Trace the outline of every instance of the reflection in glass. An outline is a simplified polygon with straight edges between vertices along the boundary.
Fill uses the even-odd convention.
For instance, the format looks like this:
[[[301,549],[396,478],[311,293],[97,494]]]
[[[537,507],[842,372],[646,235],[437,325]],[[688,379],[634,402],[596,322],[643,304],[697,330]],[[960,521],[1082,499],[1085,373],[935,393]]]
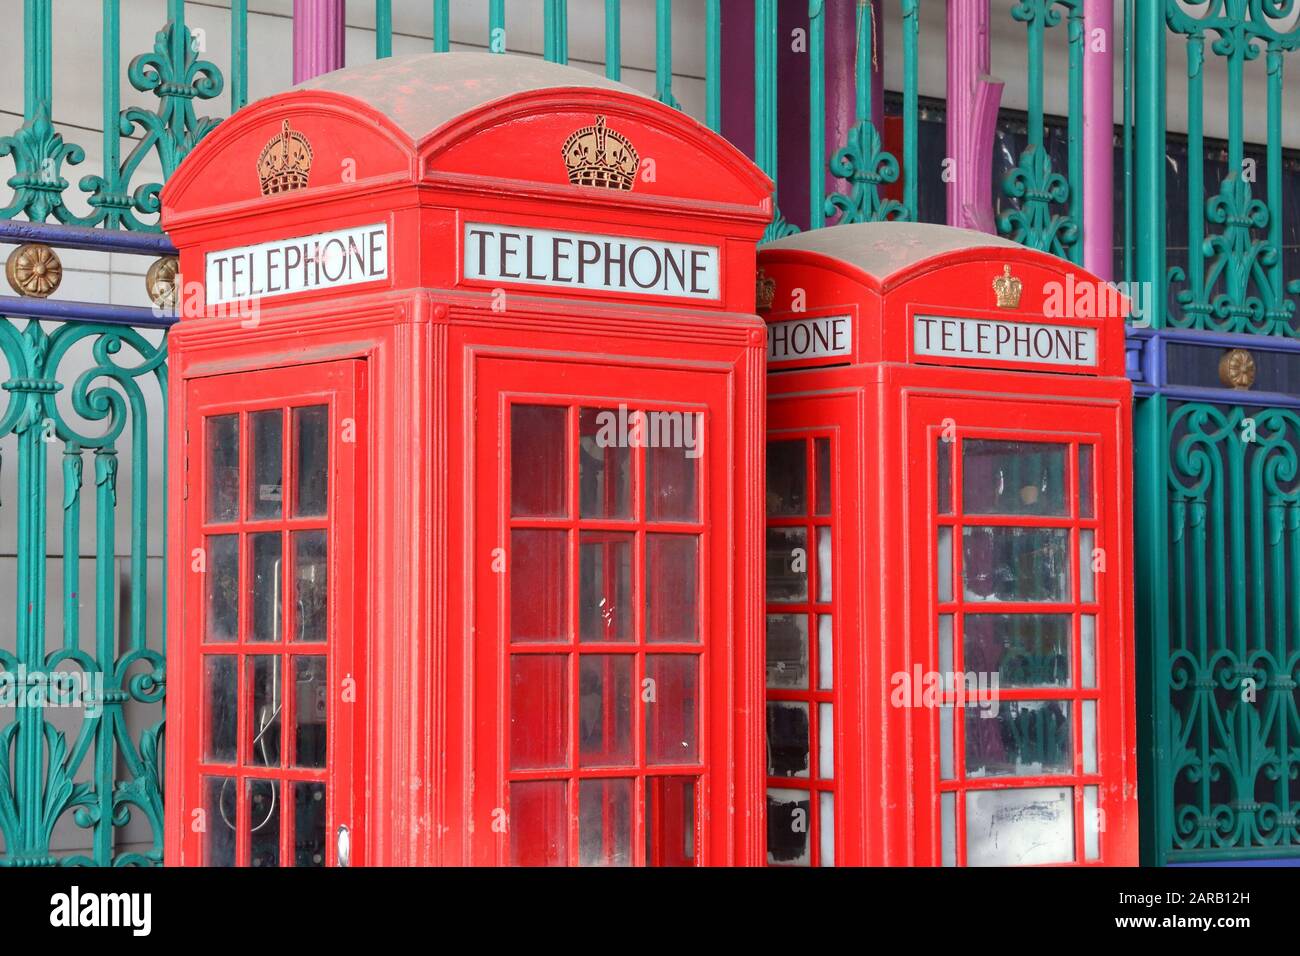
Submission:
[[[325,656],[295,656],[294,660],[295,682],[295,766],[321,769],[326,766],[328,701],[327,660]]]
[[[806,866],[810,864],[809,832],[811,828],[811,795],[808,791],[772,788],[767,791],[767,801],[768,863],[776,865],[799,865]]]
[[[954,707],[950,706],[940,706],[938,710],[938,714],[940,745],[940,779],[945,780],[955,779]]]
[[[632,555],[634,534],[626,532],[581,531],[579,539],[580,563],[579,624],[581,641],[630,641],[634,639],[634,610],[632,594]]]
[[[625,441],[621,441],[617,427],[618,411],[610,409],[582,408],[579,414],[579,450],[580,516],[584,518],[624,519],[631,518],[631,449]]]
[[[1094,495],[1093,462],[1093,445],[1083,444],[1078,447],[1079,475],[1079,513],[1082,518],[1095,518]]]
[[[206,497],[206,517],[209,522],[227,522],[239,519],[239,415],[232,414],[207,418],[205,422],[205,444],[208,467]]]
[[[585,767],[629,766],[633,761],[632,710],[633,658],[629,655],[582,654],[579,666],[579,764]]]
[[[805,528],[769,527],[767,531],[767,593],[769,602],[793,602],[806,601],[808,597],[808,551],[807,532]]]
[[[945,867],[955,867],[957,863],[956,856],[956,794],[952,791],[941,793],[941,865]]]
[[[963,511],[968,514],[1042,515],[1064,516],[1069,514],[1065,476],[1066,446],[1046,443],[968,439],[963,441],[962,466]]]
[[[251,836],[250,843],[250,866],[255,867],[277,867],[280,863],[280,836],[281,804],[278,781],[259,779],[247,779],[246,789],[249,806]]]
[[[1099,859],[1100,853],[1100,813],[1098,805],[1099,788],[1093,785],[1083,787],[1083,817],[1085,860],[1091,861]]]
[[[294,640],[301,642],[325,642],[329,632],[328,609],[328,551],[327,532],[323,530],[292,532],[295,568],[294,577],[296,602]]]
[[[632,815],[633,781],[629,779],[589,779],[579,783],[579,864],[583,866],[630,866],[632,862]]]
[[[323,516],[327,513],[328,493],[329,408],[325,405],[296,408],[292,411],[296,450],[295,499],[295,515],[300,517]]]
[[[1093,688],[1097,687],[1096,662],[1096,615],[1083,614],[1081,618],[1081,686],[1087,688]]]
[[[659,765],[692,764],[698,761],[698,723],[699,717],[698,656],[685,654],[650,654],[645,657],[646,676],[651,682],[652,698],[647,701],[645,719],[647,764]]]
[[[1069,531],[1065,529],[1006,527],[969,527],[964,529],[963,560],[964,596],[968,601],[1020,601],[1063,602],[1070,599]]]
[[[1015,866],[1072,862],[1074,858],[1074,815],[1073,792],[1070,788],[1044,787],[1023,789],[973,790],[966,792],[966,812],[967,866]]]
[[[807,513],[807,480],[806,445],[803,440],[770,441],[767,446],[767,513],[771,516],[800,516]]]
[[[698,413],[660,412],[652,414],[665,417],[651,420],[651,428],[658,422],[660,446],[645,449],[645,486],[646,520],[652,522],[695,522],[699,520],[699,461],[703,451],[703,415]],[[671,436],[681,435],[680,440]]]
[[[279,766],[281,761],[282,707],[282,687],[281,658],[276,655],[256,655],[248,657],[249,669],[248,676],[251,684],[253,701],[252,718],[249,727],[250,747],[249,751],[251,763],[256,766]]]
[[[252,615],[250,640],[257,642],[271,642],[280,640],[282,615],[281,534],[277,532],[250,534],[252,557]]]
[[[810,776],[810,722],[808,704],[804,702],[788,701],[768,701],[767,709],[768,777],[798,777],[805,778]]]
[[[646,778],[645,809],[646,862],[650,866],[695,866],[695,796],[696,778],[683,776],[666,776]]]
[[[568,861],[568,828],[567,783],[563,781],[516,781],[509,785],[509,805],[510,861],[512,866],[565,866]]]
[[[948,526],[939,526],[938,531],[937,562],[938,586],[938,601],[943,602],[951,602],[953,598],[953,529]]]
[[[319,782],[299,782],[292,784],[295,802],[294,813],[294,866],[299,867],[325,867],[326,790],[324,784]]]
[[[235,777],[204,777],[203,781],[206,816],[206,827],[204,845],[204,865],[212,867],[232,867],[236,865],[236,788]]]
[[[830,439],[824,437],[814,439],[815,466],[817,479],[816,484],[816,501],[815,514],[822,516],[831,515],[832,497],[832,477],[831,472],[832,466],[830,448]]]
[[[1084,700],[1081,704],[1082,730],[1083,770],[1084,774],[1094,774],[1098,772],[1097,726],[1097,702],[1093,700]]]
[[[239,606],[239,568],[238,535],[215,535],[206,537],[206,573],[205,578],[207,591],[206,604],[205,640],[211,642],[236,641],[238,636]]]
[[[818,688],[822,690],[829,690],[833,688],[834,655],[833,640],[833,619],[831,614],[819,614],[817,618],[818,644],[817,650],[818,658]]]
[[[237,740],[237,668],[235,655],[204,655],[205,695],[207,709],[207,732],[204,753],[204,759],[210,762],[232,764],[236,762]]]
[[[567,447],[567,411],[563,406],[511,405],[510,439],[511,515],[518,517],[558,517],[567,515],[566,451]]]
[[[1068,687],[1071,680],[1071,616],[1066,614],[969,614],[965,618],[964,647],[966,669],[984,673],[997,673],[1001,687]]]
[[[254,518],[277,518],[281,515],[283,459],[283,414],[279,409],[250,413],[249,420],[252,436],[252,459],[249,471],[249,486],[250,510]]]
[[[968,777],[1005,776],[1031,776],[1072,773],[1074,765],[1069,701],[1001,701],[982,706],[967,706],[965,710],[966,772]]]
[[[938,514],[943,515],[953,514],[952,501],[952,442],[942,437],[938,437],[936,447],[936,468],[938,508]]]
[[[646,575],[645,620],[646,642],[668,642],[696,643],[699,639],[700,608],[699,603],[699,559],[700,541],[698,535],[676,535],[647,533],[646,538]]]
[[[953,621],[953,614],[941,614],[938,620],[938,668],[941,675],[948,675],[953,673],[955,669],[954,654]]]
[[[768,614],[767,619],[766,667],[767,687],[778,689],[807,689],[808,671],[808,627],[806,614]]]
[[[1079,534],[1079,553],[1080,601],[1085,602],[1095,601],[1094,542],[1094,532],[1090,529],[1080,529]]]
[[[820,527],[816,529],[817,535],[817,602],[831,602],[833,583],[832,562],[831,531],[826,527]]]
[[[517,643],[562,642],[569,639],[568,597],[567,584],[568,553],[567,532],[562,530],[514,529],[511,533],[511,552],[509,562],[511,637]]]
[[[835,866],[835,834],[834,793],[830,791],[821,791],[819,795],[819,833],[820,865],[824,867]]]
[[[514,770],[554,769],[567,767],[569,759],[568,687],[568,658],[564,655],[515,654],[511,658],[510,718],[510,767]]]
[[[819,741],[818,760],[818,776],[822,779],[834,779],[834,734],[832,704],[823,702],[818,704],[818,737]]]

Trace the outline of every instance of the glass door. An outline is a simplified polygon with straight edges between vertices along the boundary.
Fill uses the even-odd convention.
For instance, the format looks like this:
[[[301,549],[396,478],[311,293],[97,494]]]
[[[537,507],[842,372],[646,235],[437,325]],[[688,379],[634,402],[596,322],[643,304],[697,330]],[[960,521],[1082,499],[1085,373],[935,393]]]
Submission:
[[[1120,545],[1117,516],[1100,511],[1116,497],[1101,487],[1114,477],[1113,411],[1082,407],[1043,408],[979,401],[946,403],[912,427],[913,465],[926,468],[927,480],[908,482],[929,498],[909,502],[913,580],[928,581],[911,606],[925,623],[914,628],[912,688],[894,702],[921,709],[927,719],[913,722],[922,795],[918,842],[921,862],[955,866],[1102,863],[1107,783],[1116,778],[1124,753],[1122,661],[1107,633],[1122,626],[1117,591],[1106,574],[1107,553]]]
[[[512,865],[699,865],[707,860],[710,823],[727,788],[710,789],[710,708],[725,680],[726,542],[710,522],[711,513],[725,513],[727,471],[712,430],[724,419],[721,390],[678,372],[637,371],[635,388],[628,388],[628,372],[505,361],[487,363],[478,388],[479,540],[487,575],[478,586],[478,778],[497,768],[481,818],[493,820],[494,836],[486,841],[489,860]],[[584,395],[565,394],[555,387],[566,381],[582,381]]]
[[[193,380],[188,391],[186,515],[186,553],[192,556],[185,646],[187,690],[170,698],[172,707],[185,707],[186,783],[197,845],[186,856],[210,866],[321,866],[359,863],[360,803],[354,799],[359,677],[354,642],[359,582],[355,521],[360,477],[355,466],[359,440],[358,362],[337,363]]]

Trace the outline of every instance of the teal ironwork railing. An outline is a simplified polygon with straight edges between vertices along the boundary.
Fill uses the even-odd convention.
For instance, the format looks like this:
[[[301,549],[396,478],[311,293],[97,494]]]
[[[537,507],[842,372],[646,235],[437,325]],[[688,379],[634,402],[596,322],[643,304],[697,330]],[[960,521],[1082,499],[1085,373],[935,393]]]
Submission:
[[[1124,137],[1132,179],[1133,277],[1146,288],[1149,328],[1132,329],[1129,347],[1138,364],[1135,438],[1140,801],[1143,860],[1154,864],[1300,857],[1300,720],[1296,692],[1300,669],[1300,347],[1294,323],[1295,282],[1286,282],[1282,243],[1284,75],[1287,55],[1300,43],[1294,5],[1221,0],[1195,7],[1171,1],[1135,4],[1130,63],[1133,131]],[[1188,118],[1186,164],[1187,236],[1167,231],[1168,175],[1166,117],[1170,99],[1185,94],[1166,80],[1172,49],[1185,57]],[[1211,101],[1226,120],[1225,167],[1211,160],[1204,133]],[[1263,162],[1250,155],[1244,132],[1248,112],[1264,118]],[[1247,66],[1263,57],[1264,96],[1247,84]],[[1222,85],[1210,99],[1210,63],[1222,66]],[[1186,261],[1171,265],[1165,255],[1186,244]]]

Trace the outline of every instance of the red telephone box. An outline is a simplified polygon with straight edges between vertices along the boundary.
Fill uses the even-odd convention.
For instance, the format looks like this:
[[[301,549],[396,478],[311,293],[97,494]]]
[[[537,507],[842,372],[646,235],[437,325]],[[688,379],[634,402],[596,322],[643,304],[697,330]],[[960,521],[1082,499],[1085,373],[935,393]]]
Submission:
[[[966,865],[1137,863],[1130,492],[1131,483],[1130,386],[1124,375],[1123,304],[1112,289],[1065,261],[988,235],[940,226],[886,223],[831,227],[771,243],[759,255],[760,310],[766,304],[769,340],[767,601],[768,861],[775,864]]]
[[[237,112],[193,151],[163,191],[164,223],[180,249],[182,318],[172,332],[171,481],[181,501],[171,520],[166,861],[184,865],[511,864],[748,864],[762,861],[762,714],[762,627],[763,324],[754,313],[754,247],[771,215],[770,182],[735,148],[682,113],[582,70],[487,53],[398,57],[330,74]]]

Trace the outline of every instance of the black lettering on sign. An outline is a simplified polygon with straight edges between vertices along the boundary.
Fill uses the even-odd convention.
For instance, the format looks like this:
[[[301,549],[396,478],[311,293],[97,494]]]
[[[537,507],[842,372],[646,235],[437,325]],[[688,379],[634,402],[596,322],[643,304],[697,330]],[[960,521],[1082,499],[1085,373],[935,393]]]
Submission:
[[[1096,366],[1096,330],[1087,328],[964,317],[937,317],[917,314],[913,322],[913,355],[917,357],[948,357],[1039,365]]]

